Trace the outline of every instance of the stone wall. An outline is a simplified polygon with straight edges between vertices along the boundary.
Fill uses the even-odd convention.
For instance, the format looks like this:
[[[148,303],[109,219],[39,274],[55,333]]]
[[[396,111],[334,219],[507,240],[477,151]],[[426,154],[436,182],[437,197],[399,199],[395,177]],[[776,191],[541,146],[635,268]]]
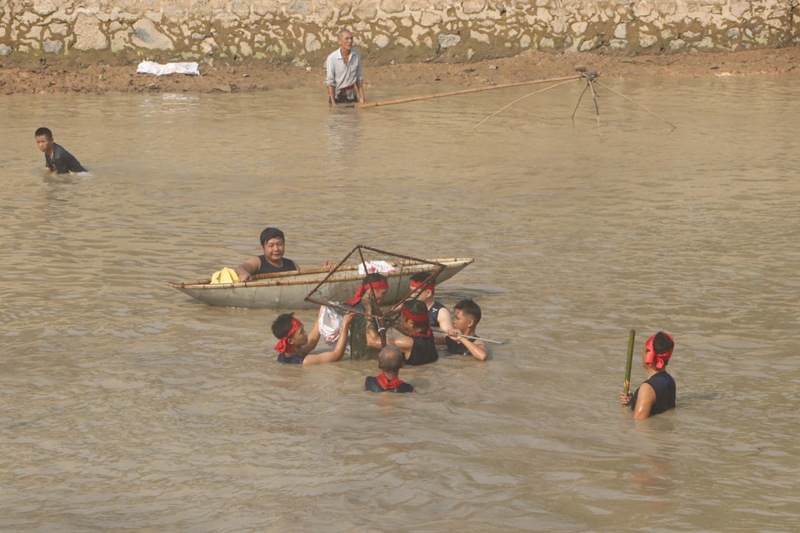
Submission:
[[[559,52],[564,51],[616,50],[631,54],[689,50],[731,50],[795,45],[798,41],[799,0],[505,0],[67,0],[0,0],[0,56],[24,57],[101,55],[112,61],[152,60],[277,59],[303,64],[320,60],[335,47],[335,32],[343,26],[353,29],[358,49],[373,63],[442,57],[452,60],[506,56],[530,49]]]

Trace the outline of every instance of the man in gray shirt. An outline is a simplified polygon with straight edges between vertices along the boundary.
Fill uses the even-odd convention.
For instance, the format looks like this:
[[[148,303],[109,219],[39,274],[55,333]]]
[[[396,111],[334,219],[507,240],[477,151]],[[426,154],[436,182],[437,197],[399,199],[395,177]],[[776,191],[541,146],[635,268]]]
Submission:
[[[340,48],[329,55],[326,62],[326,82],[330,104],[334,106],[338,103],[365,103],[361,58],[358,52],[352,49],[353,45],[353,35],[351,31],[344,29],[338,33],[338,41]]]

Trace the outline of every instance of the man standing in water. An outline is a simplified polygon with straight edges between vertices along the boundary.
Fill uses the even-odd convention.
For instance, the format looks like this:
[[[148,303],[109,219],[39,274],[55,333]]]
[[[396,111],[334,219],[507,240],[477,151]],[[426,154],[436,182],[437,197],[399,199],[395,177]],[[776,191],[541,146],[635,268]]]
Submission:
[[[58,174],[85,172],[87,171],[74,156],[62,147],[54,142],[53,135],[50,129],[43,127],[39,127],[35,132],[35,140],[38,147],[45,155],[45,166],[51,172],[55,171]]]
[[[630,405],[632,410],[634,419],[645,419],[653,415],[675,408],[676,402],[676,385],[674,380],[665,370],[674,348],[674,339],[666,333],[660,332],[648,339],[642,353],[642,361],[647,373],[647,379],[633,394],[620,392],[620,402],[624,405]]]
[[[334,107],[338,103],[365,103],[361,58],[358,52],[353,49],[353,33],[345,28],[338,32],[338,41],[340,48],[329,55],[326,62],[326,82],[330,106]]]

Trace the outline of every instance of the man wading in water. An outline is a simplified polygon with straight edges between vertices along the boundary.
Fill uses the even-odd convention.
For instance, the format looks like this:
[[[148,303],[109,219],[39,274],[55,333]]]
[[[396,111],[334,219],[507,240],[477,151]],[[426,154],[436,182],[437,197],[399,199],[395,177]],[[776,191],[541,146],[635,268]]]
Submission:
[[[340,48],[329,55],[326,62],[326,81],[329,103],[333,108],[338,103],[365,103],[362,68],[360,54],[353,49],[353,33],[343,28],[338,34],[338,41]]]
[[[648,378],[633,394],[620,392],[620,402],[624,405],[630,405],[633,412],[633,418],[639,420],[675,408],[676,402],[676,385],[674,379],[665,371],[674,349],[674,340],[668,333],[659,332],[648,339],[642,353],[642,361],[647,373]]]

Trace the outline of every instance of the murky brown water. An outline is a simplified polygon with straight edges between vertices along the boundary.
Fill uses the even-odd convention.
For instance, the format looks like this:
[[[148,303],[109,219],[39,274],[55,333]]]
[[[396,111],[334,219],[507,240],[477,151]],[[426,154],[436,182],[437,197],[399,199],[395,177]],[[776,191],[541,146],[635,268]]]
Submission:
[[[527,89],[474,95],[363,111],[326,112],[321,92],[277,91],[259,95],[186,96],[8,97],[1,98],[0,317],[3,323],[0,359],[0,531],[452,531],[793,530],[800,519],[798,413],[800,303],[798,214],[800,147],[794,110],[800,97],[797,78],[719,79],[659,83],[606,82],[679,126],[676,131],[629,102],[601,89],[602,138],[598,134],[591,103],[584,99],[574,127],[569,118],[581,87],[572,85],[529,98],[472,132],[473,125]],[[213,308],[190,300],[164,282],[200,278],[257,252],[258,235],[265,225],[280,226],[289,236],[287,256],[309,266],[344,256],[357,242],[418,257],[474,256],[477,261],[439,291],[444,303],[475,296],[485,312],[478,333],[508,341],[487,364],[452,358],[402,373],[420,392],[406,397],[377,396],[359,391],[374,363],[343,363],[307,369],[277,365],[271,350],[273,311]],[[670,368],[678,384],[678,410],[638,424],[618,404],[629,328],[638,330],[637,347],[659,327],[676,334],[677,348]],[[43,124],[91,170],[91,176],[45,177],[32,132]],[[635,368],[635,386],[645,373]]]

